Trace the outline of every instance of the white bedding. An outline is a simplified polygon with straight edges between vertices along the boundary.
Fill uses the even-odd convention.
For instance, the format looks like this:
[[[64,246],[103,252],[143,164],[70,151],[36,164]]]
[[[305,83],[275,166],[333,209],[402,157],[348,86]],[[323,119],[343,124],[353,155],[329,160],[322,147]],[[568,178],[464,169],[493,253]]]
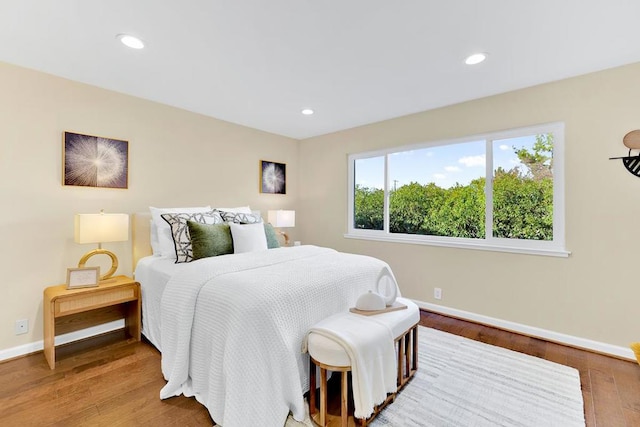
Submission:
[[[313,324],[335,313],[347,310],[363,292],[375,288],[379,273],[387,264],[371,257],[340,253],[330,249],[308,246],[302,246],[202,259],[185,265],[190,267],[172,275],[167,282],[161,297],[161,344],[163,373],[168,382],[161,392],[161,399],[181,394],[194,397],[207,407],[214,421],[224,427],[266,426],[282,427],[290,410],[296,420],[302,420],[305,414],[303,395],[308,389],[308,356],[300,351],[304,336]],[[163,273],[171,273],[170,266]]]
[[[183,272],[191,268],[188,263],[175,263],[175,259],[158,256],[148,256],[139,260],[136,267],[135,276],[136,280],[141,284],[142,302],[142,332],[149,341],[158,349],[162,352],[160,337],[161,339],[160,326],[161,298],[167,283],[173,275]]]

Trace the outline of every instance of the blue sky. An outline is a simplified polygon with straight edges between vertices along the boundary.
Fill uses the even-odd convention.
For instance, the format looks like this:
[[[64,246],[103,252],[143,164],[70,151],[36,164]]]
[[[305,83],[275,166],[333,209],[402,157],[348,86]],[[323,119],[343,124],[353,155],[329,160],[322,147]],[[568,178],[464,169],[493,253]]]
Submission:
[[[389,170],[389,188],[400,187],[411,182],[417,182],[421,184],[434,183],[443,188],[448,188],[456,184],[467,185],[471,180],[484,176],[486,164],[485,140],[425,148],[396,153],[390,155]],[[535,141],[535,136],[530,136],[493,141],[493,168],[502,167],[507,171],[518,165],[522,166],[515,154],[513,147],[520,148],[525,147],[531,150]],[[384,156],[356,160],[356,184],[367,187],[383,188],[384,172]]]

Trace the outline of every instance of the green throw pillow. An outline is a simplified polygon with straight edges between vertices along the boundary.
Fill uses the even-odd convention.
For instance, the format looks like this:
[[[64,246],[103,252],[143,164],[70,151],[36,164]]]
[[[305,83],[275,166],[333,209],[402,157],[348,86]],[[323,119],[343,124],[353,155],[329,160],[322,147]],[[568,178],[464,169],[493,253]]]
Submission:
[[[193,250],[193,260],[204,258],[234,253],[233,242],[228,224],[204,224],[192,221],[187,221]]]
[[[278,239],[277,234],[273,226],[269,223],[264,223],[265,234],[266,236],[268,249],[279,248],[280,244]]]

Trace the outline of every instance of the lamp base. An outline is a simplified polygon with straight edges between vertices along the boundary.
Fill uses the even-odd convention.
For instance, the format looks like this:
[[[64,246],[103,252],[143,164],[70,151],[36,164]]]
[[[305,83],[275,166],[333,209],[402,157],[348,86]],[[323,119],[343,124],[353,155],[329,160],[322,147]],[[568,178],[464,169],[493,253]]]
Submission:
[[[107,279],[111,278],[116,271],[118,267],[118,262],[117,258],[115,254],[109,251],[102,249],[95,249],[85,254],[80,260],[77,267],[81,268],[85,267],[86,263],[92,256],[102,254],[108,255],[111,259],[112,263],[111,268],[105,274],[100,277],[100,281],[103,281]]]
[[[285,246],[289,246],[290,242],[289,236],[288,236],[286,232],[282,231],[280,231],[280,234],[284,237],[285,241]]]

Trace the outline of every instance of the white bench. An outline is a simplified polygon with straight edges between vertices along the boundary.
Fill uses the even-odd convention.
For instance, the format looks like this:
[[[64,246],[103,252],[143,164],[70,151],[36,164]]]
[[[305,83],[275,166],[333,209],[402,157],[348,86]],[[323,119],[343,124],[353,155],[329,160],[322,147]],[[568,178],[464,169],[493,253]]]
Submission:
[[[328,421],[327,410],[327,371],[341,372],[341,426],[346,427],[348,418],[348,375],[351,370],[351,362],[348,354],[341,345],[328,337],[315,333],[311,330],[307,338],[307,347],[310,357],[310,387],[309,400],[310,414],[313,421],[320,426],[325,427]],[[386,400],[375,408],[373,415],[367,419],[358,419],[354,417],[355,423],[364,426],[368,425],[384,407],[395,399],[396,394],[412,377],[418,369],[418,357],[417,348],[418,344],[417,327],[420,319],[419,308],[411,301],[404,298],[398,298],[398,302],[406,305],[407,309],[399,310],[375,315],[375,321],[383,322],[390,327],[395,341],[397,357],[397,388],[395,392],[388,395]],[[316,405],[317,368],[318,366],[320,373],[320,409]],[[351,315],[344,312],[345,316]]]

